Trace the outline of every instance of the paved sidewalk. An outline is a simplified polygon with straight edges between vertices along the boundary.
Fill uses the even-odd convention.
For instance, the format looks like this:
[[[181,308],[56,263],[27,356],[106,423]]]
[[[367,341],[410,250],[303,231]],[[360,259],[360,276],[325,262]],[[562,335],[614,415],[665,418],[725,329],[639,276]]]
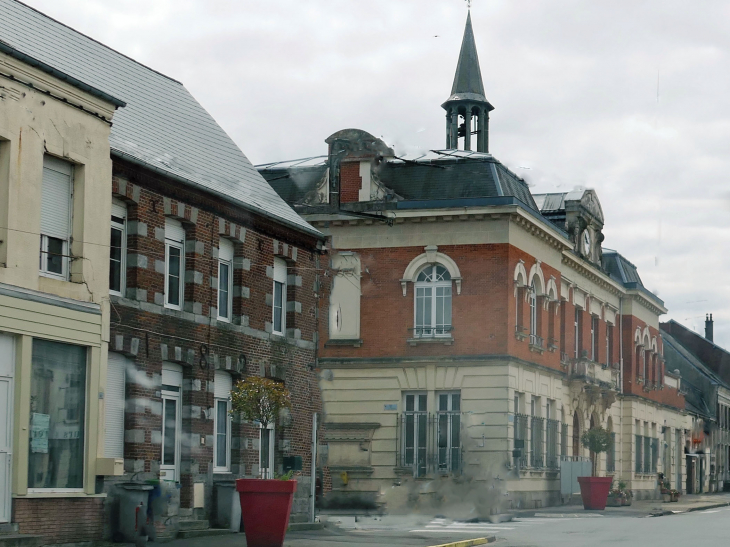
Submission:
[[[592,514],[602,514],[606,516],[629,516],[637,517],[660,516],[708,509],[725,506],[730,506],[730,493],[712,493],[714,494],[682,495],[678,502],[665,503],[661,500],[634,500],[631,506],[617,507],[608,507],[602,512],[584,510],[582,505],[569,505],[529,510],[517,510],[509,512],[519,517],[570,517],[586,516]]]

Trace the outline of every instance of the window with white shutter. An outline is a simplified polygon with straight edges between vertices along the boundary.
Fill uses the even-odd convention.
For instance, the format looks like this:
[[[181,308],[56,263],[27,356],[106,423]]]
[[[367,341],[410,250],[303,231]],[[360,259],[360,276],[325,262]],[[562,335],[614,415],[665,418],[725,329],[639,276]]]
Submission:
[[[105,434],[104,453],[106,458],[124,458],[124,424],[126,368],[133,365],[130,360],[117,353],[109,352],[107,370],[107,379],[105,393]]]
[[[165,306],[174,309],[182,309],[184,290],[184,249],[185,233],[181,223],[173,219],[167,218],[165,226]]]
[[[231,421],[229,413],[231,409],[230,404],[230,394],[232,386],[232,379],[229,373],[222,371],[215,371],[214,389],[215,409],[214,426],[215,435],[214,446],[214,473],[230,472]]]
[[[69,241],[71,234],[72,198],[73,182],[73,166],[69,163],[51,156],[45,155],[43,162],[40,232],[41,236],[40,261],[40,271],[42,275],[68,279],[68,270]]]

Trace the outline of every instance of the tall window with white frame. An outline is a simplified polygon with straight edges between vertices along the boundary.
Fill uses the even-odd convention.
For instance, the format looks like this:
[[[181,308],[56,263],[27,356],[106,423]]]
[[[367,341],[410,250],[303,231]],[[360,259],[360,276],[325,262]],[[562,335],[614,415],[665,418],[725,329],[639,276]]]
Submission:
[[[269,423],[266,429],[260,427],[259,470],[260,478],[269,479],[274,478],[274,466],[275,444],[275,427],[273,423]]]
[[[609,366],[612,364],[612,347],[613,329],[613,325],[607,323],[606,328],[606,365]]]
[[[415,477],[425,476],[427,469],[427,438],[428,430],[427,393],[404,393],[404,410],[401,422],[403,466],[412,468]]]
[[[124,296],[126,280],[126,227],[127,209],[123,202],[113,200],[112,204],[111,225],[110,248],[109,292],[112,294]]]
[[[231,408],[230,395],[232,384],[232,379],[229,373],[222,371],[215,371],[214,387],[215,411],[214,422],[215,437],[214,446],[214,473],[225,473],[230,472],[231,423],[230,412]]]
[[[533,281],[529,289],[530,319],[530,344],[534,345],[538,345],[538,313],[537,292],[534,281]]]
[[[438,419],[437,423],[438,431],[437,441],[438,445],[438,471],[444,473],[458,473],[461,469],[461,423],[460,392],[445,393],[437,393],[438,401]]]
[[[218,277],[218,320],[230,322],[232,317],[232,289],[233,285],[232,272],[232,267],[234,251],[233,243],[225,239],[221,238],[219,244]]]
[[[273,299],[272,322],[272,333],[284,336],[286,331],[286,304],[287,282],[287,266],[286,261],[280,258],[275,258],[273,272]]]
[[[417,276],[415,286],[415,314],[414,337],[428,337],[449,336],[452,329],[452,282],[450,274],[446,268],[438,264],[429,264]]]
[[[182,308],[184,293],[184,250],[185,234],[183,226],[179,221],[167,218],[165,227],[165,307],[180,310]]]
[[[71,230],[72,221],[73,179],[74,168],[71,164],[46,154],[43,159],[42,189],[41,198],[40,249],[40,275],[68,280]]]
[[[599,354],[598,346],[599,324],[599,318],[596,316],[591,316],[591,360],[595,362],[598,360],[598,352]]]
[[[575,359],[579,358],[580,348],[580,329],[581,309],[577,307],[575,308],[574,331],[574,346]]]

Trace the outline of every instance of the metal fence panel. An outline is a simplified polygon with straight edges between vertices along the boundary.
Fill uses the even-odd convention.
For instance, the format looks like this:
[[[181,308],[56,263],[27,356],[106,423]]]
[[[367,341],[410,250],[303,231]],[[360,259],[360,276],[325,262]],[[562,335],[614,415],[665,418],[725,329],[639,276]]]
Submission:
[[[590,460],[582,457],[560,457],[560,473],[561,495],[566,496],[580,493],[580,488],[577,478],[584,476],[591,476],[592,468]]]

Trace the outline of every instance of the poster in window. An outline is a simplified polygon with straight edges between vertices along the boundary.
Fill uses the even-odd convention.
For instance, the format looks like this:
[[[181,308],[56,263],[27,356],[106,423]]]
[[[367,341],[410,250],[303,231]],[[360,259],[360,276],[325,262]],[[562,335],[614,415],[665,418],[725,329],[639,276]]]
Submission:
[[[31,451],[34,453],[39,453],[48,454],[49,424],[50,426],[50,414],[32,413],[30,437],[31,437]]]

